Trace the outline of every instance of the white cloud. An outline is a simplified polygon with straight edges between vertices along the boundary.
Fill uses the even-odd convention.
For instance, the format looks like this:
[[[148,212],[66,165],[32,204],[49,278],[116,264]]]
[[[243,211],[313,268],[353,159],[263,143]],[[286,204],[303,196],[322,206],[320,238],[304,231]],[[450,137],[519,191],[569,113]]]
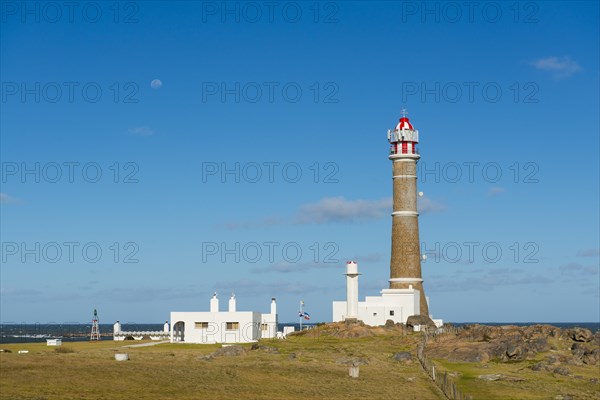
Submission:
[[[241,229],[254,229],[286,224],[312,224],[361,222],[388,217],[392,214],[392,197],[375,200],[360,199],[356,200],[348,200],[341,196],[336,197],[325,197],[316,202],[301,205],[292,220],[272,216],[260,219],[243,221],[237,220],[215,225],[216,229],[236,230]],[[445,205],[436,202],[425,196],[417,197],[417,208],[420,213],[440,212],[446,209]]]
[[[10,204],[17,203],[18,201],[17,199],[5,193],[0,193],[0,204]]]
[[[600,256],[600,249],[598,248],[591,248],[587,249],[584,249],[580,250],[577,252],[577,256],[584,257],[596,257]]]
[[[147,127],[143,126],[140,127],[130,128],[129,133],[133,135],[144,136],[150,136],[154,134],[153,130]]]
[[[263,267],[254,268],[250,271],[253,273],[258,273],[277,272],[282,273],[301,272],[305,272],[311,269],[338,268],[343,269],[341,266],[344,264],[340,261],[333,263],[322,262],[324,263],[304,262],[299,262],[295,263],[283,262],[273,264]]]
[[[577,263],[570,263],[565,265],[560,266],[559,269],[562,275],[573,277],[591,275],[595,275],[599,273],[598,267],[587,266]]]
[[[529,63],[534,67],[539,70],[551,72],[555,78],[567,78],[582,70],[582,67],[568,56],[559,57],[553,56],[551,57],[543,58],[535,60]]]
[[[314,203],[310,203],[300,206],[299,210],[296,217],[296,223],[305,224],[309,223],[352,222],[371,220],[390,216],[392,211],[393,201],[391,197],[374,200],[348,200],[341,196],[336,197],[326,197]],[[425,196],[417,198],[417,208],[420,213],[438,212],[447,209],[444,205],[436,202]]]
[[[238,280],[234,281],[218,282],[214,285],[214,289],[219,293],[230,293],[233,291],[238,295],[250,296],[265,295],[277,297],[281,295],[295,295],[319,292],[324,294],[328,292],[329,287],[321,287],[307,283],[294,281],[282,281],[268,282],[248,280]]]
[[[376,219],[386,216],[391,212],[392,204],[391,198],[385,198],[377,200],[348,200],[341,196],[337,197],[326,197],[314,203],[309,203],[301,206],[296,217],[296,222],[300,224],[315,223],[319,224],[333,222],[352,222]]]
[[[433,200],[425,195],[417,198],[417,206],[419,213],[426,214],[426,213],[446,211],[446,206]]]
[[[488,196],[496,196],[506,192],[506,189],[502,187],[493,187],[489,189],[487,193]]]
[[[526,274],[520,269],[499,268],[486,271],[480,270],[483,274],[477,274],[474,276],[469,276],[463,279],[457,279],[459,275],[452,276],[440,275],[430,277],[428,286],[430,293],[449,292],[464,292],[477,290],[487,292],[499,287],[511,287],[519,285],[544,285],[552,283],[554,281],[546,276]]]

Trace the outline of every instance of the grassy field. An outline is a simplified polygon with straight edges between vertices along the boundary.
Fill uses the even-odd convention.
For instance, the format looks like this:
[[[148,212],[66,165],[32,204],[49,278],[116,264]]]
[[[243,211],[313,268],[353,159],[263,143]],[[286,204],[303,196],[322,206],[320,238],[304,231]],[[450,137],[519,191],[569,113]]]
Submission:
[[[528,400],[559,399],[600,400],[600,365],[562,365],[570,371],[568,376],[562,375],[546,370],[534,371],[530,367],[535,364],[546,359],[547,355],[566,355],[570,354],[565,344],[557,339],[549,339],[550,343],[555,350],[538,354],[532,359],[516,362],[491,362],[483,364],[475,363],[463,363],[451,362],[440,359],[435,360],[436,364],[440,366],[439,372],[447,371],[451,374],[457,385],[458,389],[473,396],[474,399]],[[503,378],[497,381],[487,381],[479,378],[480,375],[501,374]]]
[[[378,336],[342,339],[320,333],[316,330],[304,336],[292,336],[282,341],[265,341],[260,344],[277,348],[276,353],[248,349],[247,355],[223,357],[206,360],[202,358],[218,349],[220,345],[162,344],[149,347],[125,348],[121,346],[143,342],[114,342],[110,341],[65,343],[61,348],[47,347],[44,343],[2,345],[12,353],[0,353],[0,399],[20,400],[81,399],[232,399],[395,399],[415,399],[424,400],[445,398],[424,372],[417,360],[407,364],[394,361],[391,357],[397,351],[409,351],[414,354],[421,334],[404,334],[380,329]],[[577,399],[600,399],[600,385],[592,380],[600,377],[600,366],[568,365],[569,375],[565,376],[547,371],[533,371],[528,367],[551,354],[568,353],[564,343],[555,342],[553,351],[538,354],[535,359],[518,362],[458,363],[437,359],[438,375],[444,371],[450,373],[461,391],[482,400]],[[360,376],[357,380],[348,376],[349,367],[336,362],[348,357],[367,359],[369,364],[360,366]],[[489,374],[502,374],[503,378],[497,381],[485,381],[478,376]],[[129,353],[130,361],[118,362],[113,359],[116,352]],[[29,350],[29,354],[18,354],[17,350]]]
[[[122,349],[123,343],[104,341],[97,343],[80,342],[63,344],[61,352],[43,344],[21,344],[3,345],[3,349],[10,349],[13,353],[0,353],[0,399],[22,400],[65,399],[154,399],[161,398],[196,399],[200,398],[221,399],[241,398],[248,399],[444,399],[420,367],[418,361],[408,364],[402,364],[390,359],[394,352],[415,349],[418,336],[405,338],[392,335],[355,339],[341,339],[314,336],[294,337],[281,341],[268,341],[263,344],[279,348],[279,354],[271,354],[258,350],[250,351],[244,356],[220,357],[206,362],[202,357],[215,351],[219,345],[163,344],[150,347]],[[361,357],[369,359],[369,365],[360,365],[360,376],[357,380],[348,376],[349,367],[335,362],[344,357]],[[114,352],[128,352],[130,361],[118,362],[114,360]],[[29,354],[17,354],[18,350],[29,350]]]

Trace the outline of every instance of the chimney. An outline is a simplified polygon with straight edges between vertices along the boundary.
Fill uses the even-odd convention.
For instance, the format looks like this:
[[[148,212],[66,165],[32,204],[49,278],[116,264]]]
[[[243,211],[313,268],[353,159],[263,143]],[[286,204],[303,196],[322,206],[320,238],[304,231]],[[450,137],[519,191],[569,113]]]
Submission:
[[[276,298],[272,298],[271,307],[271,312],[269,312],[273,315],[276,315],[277,313],[277,311]]]
[[[235,295],[233,292],[229,300],[229,312],[236,312],[236,300]]]
[[[215,292],[212,297],[210,301],[210,312],[213,313],[218,313],[219,311],[219,300],[218,300],[216,292]]]

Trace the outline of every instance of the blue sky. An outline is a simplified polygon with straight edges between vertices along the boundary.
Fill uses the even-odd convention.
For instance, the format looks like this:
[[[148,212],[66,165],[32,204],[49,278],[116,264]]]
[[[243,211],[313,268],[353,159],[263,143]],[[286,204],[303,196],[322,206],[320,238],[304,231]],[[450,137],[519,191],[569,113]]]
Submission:
[[[55,2],[2,2],[1,51],[1,317],[1,322],[60,322],[89,320],[95,307],[103,321],[161,322],[170,311],[207,310],[209,297],[216,290],[224,301],[234,290],[239,309],[268,310],[271,296],[278,298],[280,321],[294,321],[300,299],[317,322],[331,319],[331,301],[345,298],[344,265],[349,258],[359,261],[361,298],[388,286],[392,187],[386,130],[394,127],[404,106],[421,136],[419,172],[421,243],[428,257],[422,268],[432,316],[450,321],[599,321],[599,8],[597,2],[475,2],[472,10],[457,2],[272,2],[191,2],[78,3],[71,10]]]

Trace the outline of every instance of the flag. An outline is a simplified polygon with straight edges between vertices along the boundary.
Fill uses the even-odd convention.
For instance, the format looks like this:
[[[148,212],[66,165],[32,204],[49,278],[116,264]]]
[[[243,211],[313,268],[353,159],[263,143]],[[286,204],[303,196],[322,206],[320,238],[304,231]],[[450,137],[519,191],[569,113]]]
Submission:
[[[306,320],[310,320],[310,316],[307,312],[301,311],[299,311],[299,316],[300,318],[304,318]]]

